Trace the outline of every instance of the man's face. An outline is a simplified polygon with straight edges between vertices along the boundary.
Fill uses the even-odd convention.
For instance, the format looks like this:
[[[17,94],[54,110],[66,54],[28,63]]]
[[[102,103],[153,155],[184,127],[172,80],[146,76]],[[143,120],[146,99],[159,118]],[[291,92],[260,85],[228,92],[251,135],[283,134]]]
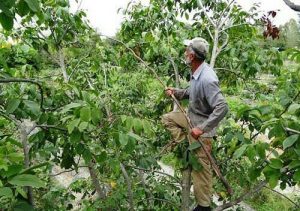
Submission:
[[[188,46],[185,51],[184,55],[185,57],[185,61],[187,65],[190,65],[192,62],[194,58],[194,55],[189,46]]]

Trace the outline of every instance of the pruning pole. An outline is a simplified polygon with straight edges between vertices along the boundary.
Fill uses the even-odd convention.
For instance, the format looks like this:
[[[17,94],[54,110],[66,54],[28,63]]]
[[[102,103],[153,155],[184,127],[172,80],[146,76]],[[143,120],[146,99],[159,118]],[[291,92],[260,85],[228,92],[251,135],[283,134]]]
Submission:
[[[200,136],[197,140],[197,141],[200,145],[204,151],[214,171],[221,181],[226,189],[229,195],[232,195],[233,192],[232,189],[227,181],[223,176],[219,168],[211,154],[210,154],[204,146],[201,140],[201,138]],[[121,41],[110,37],[105,35],[100,34],[100,36],[104,36],[108,38],[121,44],[134,55],[134,57],[138,60],[147,68],[152,72],[155,77],[160,83],[164,89],[165,91],[167,88],[167,87],[157,74],[155,70],[149,66],[146,62],[137,55],[136,54],[131,48],[127,47],[127,45]],[[184,115],[188,123],[190,129],[192,129],[194,127],[191,122],[186,112],[174,95],[173,93],[171,96],[171,97],[181,111]]]

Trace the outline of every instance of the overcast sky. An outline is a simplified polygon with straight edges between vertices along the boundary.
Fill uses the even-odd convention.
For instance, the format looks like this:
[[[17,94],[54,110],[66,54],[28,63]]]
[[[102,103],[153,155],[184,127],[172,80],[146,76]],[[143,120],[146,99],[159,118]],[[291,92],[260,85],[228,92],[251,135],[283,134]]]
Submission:
[[[119,8],[125,8],[130,1],[131,0],[82,0],[82,5],[81,3],[80,8],[86,11],[89,20],[92,26],[102,33],[110,36],[114,35],[119,28],[123,17],[121,12],[118,14],[117,12]],[[290,20],[291,18],[298,19],[297,14],[284,3],[283,0],[236,0],[246,11],[255,3],[261,3],[260,11],[264,12],[272,10],[279,10],[277,15],[274,20],[274,24],[279,25],[283,24]],[[71,10],[75,11],[77,9],[78,5],[75,0],[70,0],[71,4]],[[293,2],[300,4],[300,0],[293,0]],[[149,0],[141,0],[146,4]]]

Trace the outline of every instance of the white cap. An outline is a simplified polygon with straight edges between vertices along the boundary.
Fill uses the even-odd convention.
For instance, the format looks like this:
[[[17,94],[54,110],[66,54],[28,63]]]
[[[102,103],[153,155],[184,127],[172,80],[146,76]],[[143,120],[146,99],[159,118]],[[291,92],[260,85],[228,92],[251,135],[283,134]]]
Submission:
[[[209,43],[204,39],[200,37],[197,37],[191,40],[185,40],[183,41],[184,45],[189,46],[191,46],[193,50],[194,50],[196,54],[202,54],[205,58],[209,50]]]

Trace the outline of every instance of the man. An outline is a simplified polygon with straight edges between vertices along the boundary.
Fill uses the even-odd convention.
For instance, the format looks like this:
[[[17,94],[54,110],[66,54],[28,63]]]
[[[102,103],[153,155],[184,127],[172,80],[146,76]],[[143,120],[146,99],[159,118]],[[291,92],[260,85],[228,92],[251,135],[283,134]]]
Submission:
[[[216,127],[228,111],[228,106],[220,90],[217,76],[213,70],[205,61],[209,48],[208,42],[202,38],[193,38],[195,39],[185,41],[184,44],[186,45],[185,58],[186,62],[191,68],[191,78],[189,88],[185,89],[167,88],[166,93],[170,97],[173,93],[178,100],[185,99],[189,99],[188,115],[194,128],[190,129],[186,119],[181,111],[175,111],[162,115],[162,122],[171,133],[174,139],[178,141],[183,140],[185,137],[184,129],[188,129],[189,131],[187,136],[190,144],[196,141],[201,135],[201,141],[210,154],[212,146],[212,139],[216,134]],[[211,202],[212,188],[212,169],[209,161],[203,149],[200,147],[194,151],[200,163],[203,167],[201,171],[192,170],[192,176],[194,188],[194,194],[198,205],[193,211],[207,211],[211,210],[210,206]]]

